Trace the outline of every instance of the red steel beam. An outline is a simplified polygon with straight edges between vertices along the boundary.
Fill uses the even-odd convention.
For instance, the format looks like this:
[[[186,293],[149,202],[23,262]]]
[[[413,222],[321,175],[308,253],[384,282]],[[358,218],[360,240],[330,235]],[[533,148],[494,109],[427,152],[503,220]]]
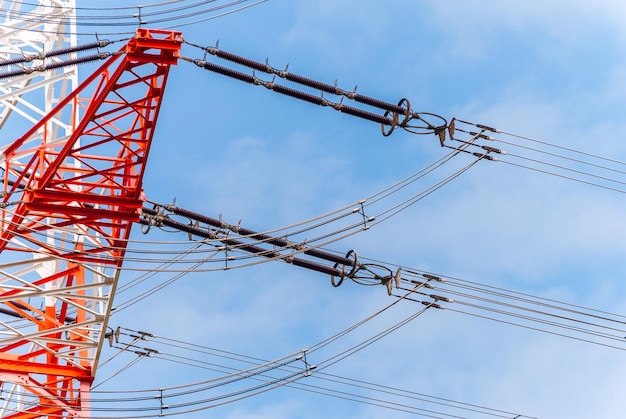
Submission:
[[[177,63],[183,36],[179,32],[140,28],[133,39],[27,132],[8,147],[0,157],[0,166],[3,170],[1,218],[0,223],[0,253],[5,261],[14,261],[30,251],[36,256],[44,255],[46,262],[14,262],[7,264],[13,271],[8,273],[0,262],[0,304],[20,313],[27,325],[13,329],[0,322],[0,381],[19,386],[22,397],[30,397],[30,403],[16,409],[10,418],[32,418],[50,415],[62,417],[89,417],[89,388],[93,381],[110,311],[110,306],[133,223],[139,220],[143,199],[143,177],[170,68]],[[83,116],[74,122],[74,131],[66,138],[49,143],[46,134],[53,118],[63,112],[75,112],[79,107]],[[69,312],[73,322],[65,324]]]

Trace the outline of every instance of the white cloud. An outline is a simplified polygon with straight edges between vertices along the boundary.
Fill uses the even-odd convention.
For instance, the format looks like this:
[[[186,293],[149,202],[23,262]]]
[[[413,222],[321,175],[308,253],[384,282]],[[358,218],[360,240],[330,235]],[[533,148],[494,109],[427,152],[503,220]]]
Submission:
[[[336,246],[337,250],[355,248],[362,255],[583,304],[592,303],[609,311],[619,306],[620,285],[595,286],[596,280],[607,279],[611,269],[621,269],[623,229],[621,197],[497,163],[486,162],[392,220]],[[607,416],[622,409],[609,393],[619,385],[623,364],[612,351],[451,312],[431,311],[407,327],[337,365],[333,372],[458,400],[541,417]],[[365,129],[355,129],[345,114],[333,120],[323,108],[293,106],[283,97],[262,110],[252,98],[245,106],[266,117],[246,127],[256,135],[216,133],[219,149],[207,165],[192,165],[190,180],[197,208],[213,207],[231,222],[243,217],[246,228],[270,228],[315,215],[364,196],[401,178],[423,164],[423,155],[441,152],[432,137],[423,141],[401,134],[390,139],[364,138]],[[430,73],[432,77],[446,65],[463,68],[469,58],[485,64],[502,36],[512,41],[545,27],[547,32],[535,36],[550,42],[526,45],[534,60],[547,57],[554,41],[561,49],[583,38],[586,32],[569,34],[566,30],[580,10],[563,11],[558,22],[559,6],[517,5],[449,6],[433,3],[442,38],[421,39],[405,29],[395,36],[393,24],[370,25],[370,15],[385,12],[367,2],[351,21],[350,11],[325,3],[308,3],[299,10],[282,42],[305,51],[298,64],[316,60],[314,73],[332,76],[338,62],[343,65],[337,72],[346,72],[373,45],[401,43],[404,55],[397,52],[360,76],[376,78],[391,65],[398,79],[388,79],[383,92],[400,83],[428,99],[441,92],[423,93],[418,84],[432,84],[436,81],[410,79],[411,71],[433,63],[419,56],[428,41],[441,57]],[[164,330],[174,327],[185,337],[269,358],[300,348],[301,343],[316,342],[371,313],[385,301],[382,287],[362,290],[352,283],[332,290],[326,275],[290,274],[291,266],[275,268],[267,266],[258,271],[238,271],[211,276],[209,289],[193,284],[178,295],[169,293],[162,304],[188,305],[171,319],[160,317]],[[624,124],[608,120],[599,121],[593,110],[581,121],[585,103],[603,106],[608,98],[620,102],[608,81],[599,90],[580,88],[574,79],[555,87],[559,95],[539,89],[552,79],[519,72],[512,80],[505,74],[491,81],[474,68],[467,80],[467,95],[459,98],[453,90],[438,100],[461,117],[514,132],[577,147],[589,144],[589,138],[614,138],[610,131]],[[301,404],[278,401],[268,394],[246,405],[218,411],[232,417],[291,417]],[[324,398],[310,407],[312,416],[333,415],[334,403]],[[339,349],[372,335],[385,324],[384,320],[341,343]],[[373,407],[356,407],[359,417],[377,417],[387,412]],[[587,402],[589,394],[603,402],[602,412]],[[146,311],[146,319],[156,319],[158,307]],[[385,318],[386,325],[403,317],[400,313]],[[611,151],[623,148],[608,142],[601,147]],[[351,40],[332,49],[342,35]],[[601,260],[610,266],[599,273]],[[325,131],[328,120],[338,124]],[[402,315],[416,308],[406,305]],[[284,99],[284,108],[272,107]],[[410,63],[399,68],[402,57]],[[310,400],[311,395],[290,396]],[[558,51],[566,60],[571,53]],[[415,46],[415,54],[404,53]]]
[[[495,126],[506,131],[626,160],[623,142],[624,6],[613,1],[590,2],[400,2],[316,1],[288,4],[272,1],[243,16],[240,25],[207,26],[207,32],[217,32],[227,50],[257,59],[269,55],[273,66],[288,56],[292,71],[330,83],[337,77],[341,87],[359,83],[359,92],[392,102],[406,94],[417,108]],[[206,74],[183,63],[173,70],[145,184],[148,198],[168,202],[175,195],[180,205],[235,224],[240,218],[244,227],[260,231],[307,219],[367,196],[404,177],[445,153],[434,136],[418,137],[396,131],[391,138],[380,138],[378,126],[254,87]],[[619,194],[486,160],[393,219],[332,247],[340,252],[355,249],[363,256],[610,311],[623,311],[624,198]],[[623,411],[617,395],[625,367],[620,352],[452,312],[430,310],[409,325],[328,370],[372,382],[539,417],[614,417]],[[246,269],[190,275],[134,308],[113,317],[114,323],[269,360],[315,343],[347,327],[392,301],[382,287],[364,288],[351,283],[334,290],[327,276],[303,271],[281,262]],[[279,390],[213,411],[224,417],[376,417],[398,413],[289,390]],[[127,388],[164,386],[195,380],[213,373],[174,367],[158,368],[147,359],[138,364],[147,372],[119,382]],[[418,309],[420,304],[408,303],[311,358],[317,362],[367,338]],[[410,196],[433,183],[414,184],[402,193]],[[444,168],[469,161],[462,155]]]

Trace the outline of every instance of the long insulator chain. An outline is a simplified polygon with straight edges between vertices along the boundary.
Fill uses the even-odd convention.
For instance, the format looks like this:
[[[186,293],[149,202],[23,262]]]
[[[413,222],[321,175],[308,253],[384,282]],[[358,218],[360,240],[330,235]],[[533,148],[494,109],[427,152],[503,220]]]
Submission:
[[[465,146],[482,149],[478,152],[469,150],[462,148],[447,145],[442,143],[443,147],[470,154],[480,159],[484,159],[492,161],[498,161],[497,157],[490,155],[493,154],[507,155],[506,151],[491,146],[476,144],[475,141],[479,139],[493,141],[496,139],[484,133],[487,132],[500,132],[496,129],[482,124],[475,124],[454,118],[453,117],[448,126],[448,130],[450,141],[459,142]],[[455,127],[457,122],[470,125],[475,125],[481,132],[467,130]],[[455,133],[458,131],[470,135],[470,138],[464,140],[456,138]]]
[[[244,228],[239,225],[233,225],[217,219],[172,205],[167,205],[154,203],[153,208],[143,207],[140,223],[147,227],[142,230],[145,234],[153,227],[170,227],[190,235],[218,241],[231,249],[250,253],[270,259],[281,260],[288,263],[324,274],[330,275],[332,287],[339,287],[347,278],[360,285],[382,285],[386,287],[388,295],[393,295],[392,290],[394,283],[396,288],[401,289],[402,273],[400,268],[394,271],[384,265],[373,263],[361,263],[356,252],[352,249],[344,256],[314,248],[302,243],[296,243],[281,237],[275,237]],[[419,287],[434,288],[426,283],[432,281],[444,282],[441,278],[426,274],[422,274],[427,282],[421,283],[414,280],[410,282]],[[285,249],[293,249],[293,254],[287,255],[281,253],[275,249],[263,248],[260,244],[268,244]],[[298,257],[293,255],[300,254],[334,263],[332,266]],[[445,297],[428,294],[424,294],[438,301],[453,302]],[[189,222],[185,223],[175,220],[169,214],[186,218]],[[240,236],[236,238],[229,237],[229,232],[234,232]],[[255,243],[245,243],[244,239],[253,240]],[[437,308],[443,308],[438,305],[428,302]]]
[[[272,91],[311,103],[316,105],[331,107],[340,112],[350,114],[357,117],[381,124],[384,126],[391,126],[395,121],[391,118],[338,103],[333,103],[322,97],[294,89],[271,82],[267,82],[245,73],[198,59],[192,60],[182,56],[181,59],[189,61],[204,69],[255,85],[261,85]]]
[[[301,258],[282,254],[278,251],[264,248],[255,244],[250,244],[238,239],[228,238],[226,234],[219,234],[222,232],[204,228],[202,228],[198,225],[182,223],[173,219],[168,215],[161,212],[155,209],[143,207],[140,223],[148,227],[155,226],[159,227],[164,226],[170,227],[197,237],[219,241],[231,249],[242,251],[270,259],[282,260],[288,263],[308,269],[334,276],[341,276],[343,271],[339,269],[337,264],[333,267]],[[302,250],[299,251],[294,247],[295,252],[302,253]],[[346,259],[351,265],[353,261]],[[145,234],[150,229],[144,229]]]
[[[434,133],[439,136],[442,143],[445,139],[446,120],[438,115],[426,112],[413,112],[408,99],[402,99],[397,105],[350,91],[343,90],[337,86],[325,83],[283,70],[275,69],[268,64],[256,61],[213,47],[202,47],[187,41],[188,44],[201,49],[210,54],[252,69],[277,76],[292,82],[300,84],[320,91],[348,98],[357,102],[381,109],[385,111],[384,116],[345,105],[341,102],[333,103],[322,97],[314,95],[262,80],[257,77],[198,59],[181,58],[207,70],[255,85],[261,85],[273,91],[311,103],[321,106],[329,106],[338,111],[381,124],[382,135],[389,136],[397,126],[410,132],[418,134]],[[423,117],[431,117],[438,120],[438,124],[434,124],[428,121]],[[414,125],[409,122],[417,119],[422,125]]]
[[[335,254],[317,249],[307,247],[303,244],[298,244],[279,237],[275,237],[244,228],[238,225],[231,225],[223,221],[172,205],[164,205],[163,208],[172,213],[221,229],[225,228],[235,233],[250,239],[270,244],[284,248],[293,248],[300,251],[305,254],[313,257],[336,263],[346,265],[353,263],[349,258],[339,256]]]
[[[202,47],[188,42],[189,44],[202,49],[210,54],[229,61],[263,72],[276,75],[287,80],[318,90],[328,93],[346,97],[352,100],[388,111],[400,114],[404,114],[407,110],[401,106],[359,94],[355,92],[345,91],[337,86],[314,80],[297,74],[291,73],[285,70],[278,70],[265,63],[258,62],[214,47]]]

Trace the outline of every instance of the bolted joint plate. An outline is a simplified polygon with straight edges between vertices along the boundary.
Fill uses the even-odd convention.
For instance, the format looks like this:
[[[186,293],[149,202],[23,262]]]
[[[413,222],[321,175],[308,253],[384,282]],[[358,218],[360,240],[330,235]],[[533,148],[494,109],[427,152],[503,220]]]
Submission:
[[[141,62],[149,62],[159,64],[176,65],[180,54],[179,54],[183,41],[182,33],[177,31],[162,30],[145,28],[137,28],[135,37],[128,42],[126,46],[126,54],[134,60]]]

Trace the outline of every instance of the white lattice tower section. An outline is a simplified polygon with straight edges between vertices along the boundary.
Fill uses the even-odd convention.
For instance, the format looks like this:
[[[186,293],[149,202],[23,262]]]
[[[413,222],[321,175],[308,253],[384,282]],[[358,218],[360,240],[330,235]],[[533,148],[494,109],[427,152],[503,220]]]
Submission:
[[[123,48],[109,55],[105,63],[89,75],[72,91],[58,98],[60,102],[0,151],[0,382],[2,386],[0,416],[11,419],[91,417],[90,389],[94,379],[111,309],[111,305],[133,224],[138,222],[144,199],[142,181],[170,67],[177,64],[183,37],[179,32],[140,28]],[[14,104],[25,105],[24,97],[16,94]],[[69,116],[69,122],[64,127],[62,121]],[[23,89],[27,90],[32,84],[25,83]],[[75,116],[79,107],[82,117]]]
[[[0,27],[0,63],[25,58],[21,62],[0,66],[0,76],[19,70],[34,71],[23,75],[0,78],[0,153],[4,151],[21,134],[37,123],[78,85],[77,66],[64,66],[53,70],[39,71],[49,63],[73,58],[71,54],[45,58],[45,53],[70,47],[76,45],[76,0],[40,0],[37,4],[30,2],[0,0],[3,21]],[[0,287],[11,287],[8,282],[15,282],[16,278],[47,277],[64,268],[62,262],[40,254],[31,244],[13,239],[13,245],[24,250],[24,259],[18,260],[7,252],[0,255]],[[16,416],[16,412],[27,410],[38,397],[32,392],[35,387],[28,377],[3,373],[0,378],[2,382],[2,403],[0,407],[0,417]],[[29,142],[41,143],[44,137],[48,143],[62,142],[71,135],[78,118],[78,108],[70,106],[70,111],[57,115],[43,128],[30,137]],[[13,332],[20,327],[25,327],[26,333],[38,333],[15,321],[21,321],[5,313],[0,315],[0,337],[3,347],[10,345],[10,339],[23,338],[23,333]],[[44,235],[47,244],[51,246],[74,241],[71,234],[61,231],[49,230]],[[47,283],[41,291],[31,290],[34,294],[45,294],[43,311],[57,303],[54,296],[58,284]],[[41,388],[41,395],[46,396],[47,389]],[[35,351],[37,344],[32,344],[29,351]],[[9,177],[2,173],[2,178]]]
[[[0,68],[0,74],[18,68],[35,68],[45,64],[45,60],[36,59],[47,51],[59,50],[76,44],[76,15],[75,0],[39,0],[39,6],[23,5],[21,1],[0,0],[0,9],[4,18],[0,30],[0,62],[22,56],[28,57],[28,61],[14,65]],[[77,70],[75,66],[43,72],[35,71],[30,74],[8,79],[0,79],[0,131],[9,127],[7,123],[10,117],[12,127],[28,127],[33,125],[43,117],[57,103],[77,86]],[[65,118],[56,121],[49,134],[55,138],[70,134],[72,129],[72,115],[66,115]],[[0,136],[0,146],[5,146],[14,139],[4,135]],[[67,55],[48,59],[48,61],[68,59]],[[22,128],[16,132],[24,132]]]

